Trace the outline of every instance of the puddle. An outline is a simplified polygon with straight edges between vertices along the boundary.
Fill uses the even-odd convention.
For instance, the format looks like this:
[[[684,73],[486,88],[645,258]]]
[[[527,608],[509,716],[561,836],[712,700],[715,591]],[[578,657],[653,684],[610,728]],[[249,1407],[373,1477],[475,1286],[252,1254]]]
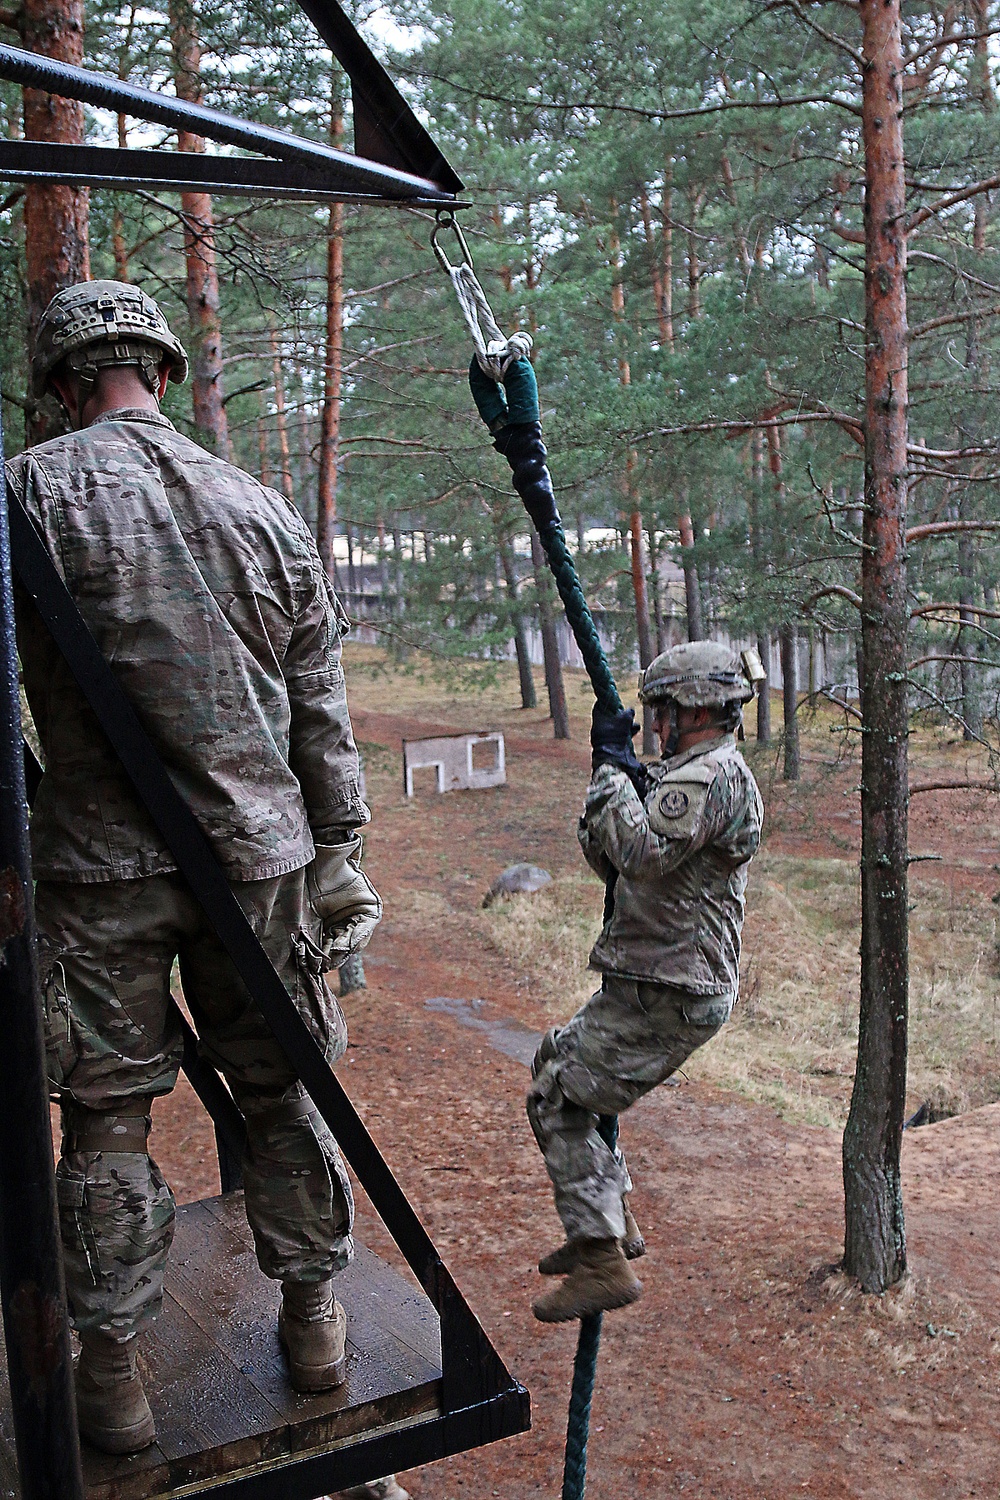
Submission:
[[[487,1003],[480,999],[467,1000],[455,998],[435,997],[425,1001],[425,1008],[448,1016],[469,1028],[480,1032],[494,1049],[515,1060],[530,1066],[542,1035],[516,1021],[484,1018],[480,1013]]]

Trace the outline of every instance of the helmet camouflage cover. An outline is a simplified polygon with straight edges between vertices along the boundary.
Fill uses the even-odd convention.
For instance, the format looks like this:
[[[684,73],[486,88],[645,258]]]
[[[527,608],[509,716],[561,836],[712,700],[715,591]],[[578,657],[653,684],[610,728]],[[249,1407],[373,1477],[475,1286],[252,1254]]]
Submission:
[[[32,387],[36,396],[45,395],[52,372],[65,360],[85,383],[93,384],[98,368],[108,365],[138,365],[152,389],[164,355],[170,362],[170,380],[180,383],[188,376],[188,357],[157,303],[138,287],[117,281],[95,280],[64,288],[52,298],[40,320],[32,365]]]
[[[680,644],[658,655],[640,676],[638,696],[643,705],[672,700],[687,707],[720,706],[736,701],[745,702],[753,697],[764,674],[756,652],[739,650],[719,642],[698,641]]]

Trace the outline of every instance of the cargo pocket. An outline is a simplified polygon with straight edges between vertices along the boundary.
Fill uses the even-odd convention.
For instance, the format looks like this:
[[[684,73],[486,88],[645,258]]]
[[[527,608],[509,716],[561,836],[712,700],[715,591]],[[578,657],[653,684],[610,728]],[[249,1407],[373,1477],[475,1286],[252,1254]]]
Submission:
[[[65,971],[61,961],[55,961],[44,982],[42,996],[48,1082],[53,1089],[60,1090],[66,1085],[78,1060],[77,1049],[74,1038]]]
[[[95,1287],[102,1284],[99,1250],[90,1217],[86,1209],[87,1185],[85,1174],[68,1166],[64,1158],[59,1164],[56,1173],[56,1196],[62,1241],[66,1252],[73,1260],[86,1267],[90,1280]]]
[[[686,999],[681,1008],[683,1018],[687,1025],[710,1028],[716,1031],[729,1020],[733,1006],[732,998],[724,996],[708,996],[698,999]]]
[[[296,1006],[331,1066],[346,1052],[348,1040],[346,1021],[337,1000],[325,982],[317,962],[317,956],[322,959],[322,952],[308,934],[301,930],[292,934],[291,944],[296,966]]]

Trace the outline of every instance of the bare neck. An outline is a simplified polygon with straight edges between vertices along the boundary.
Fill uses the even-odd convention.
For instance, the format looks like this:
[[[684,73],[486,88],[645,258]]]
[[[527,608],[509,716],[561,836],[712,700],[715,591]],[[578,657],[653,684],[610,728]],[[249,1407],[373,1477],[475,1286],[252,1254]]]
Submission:
[[[81,426],[88,426],[102,416],[115,410],[128,409],[140,410],[159,413],[159,402],[133,366],[109,366],[99,371],[97,381],[92,392],[84,404],[81,413]]]

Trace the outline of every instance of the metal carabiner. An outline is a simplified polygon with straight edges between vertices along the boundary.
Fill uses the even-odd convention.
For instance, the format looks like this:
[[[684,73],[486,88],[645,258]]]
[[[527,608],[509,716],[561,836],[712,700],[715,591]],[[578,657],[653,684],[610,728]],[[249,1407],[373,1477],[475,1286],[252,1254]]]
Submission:
[[[431,245],[437,259],[443,270],[449,275],[456,269],[449,260],[445,251],[439,242],[439,234],[443,231],[452,230],[459,245],[462,256],[462,262],[471,269],[473,268],[473,259],[460,225],[451,210],[438,210],[435,225],[431,237]]]

